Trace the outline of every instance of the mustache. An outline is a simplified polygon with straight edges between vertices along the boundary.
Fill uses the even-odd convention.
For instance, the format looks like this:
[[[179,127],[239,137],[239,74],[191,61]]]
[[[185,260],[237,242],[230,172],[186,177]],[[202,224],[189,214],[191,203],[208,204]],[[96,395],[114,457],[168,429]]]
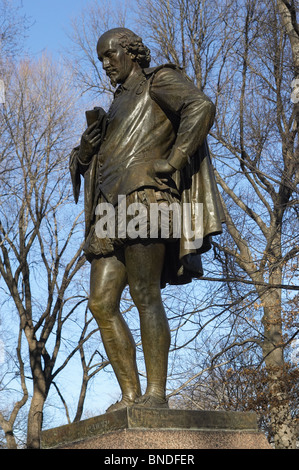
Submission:
[[[108,68],[104,70],[106,71],[105,72],[107,76],[109,76],[113,73],[116,72],[116,69],[112,68]]]

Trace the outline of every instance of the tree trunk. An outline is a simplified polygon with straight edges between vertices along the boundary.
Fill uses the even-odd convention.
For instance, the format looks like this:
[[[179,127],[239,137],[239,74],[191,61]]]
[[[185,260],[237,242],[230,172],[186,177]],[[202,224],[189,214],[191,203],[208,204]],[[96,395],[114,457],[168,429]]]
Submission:
[[[284,366],[282,349],[278,347],[273,350],[273,346],[271,347],[272,351],[271,353],[268,352],[269,344],[265,344],[263,349],[265,356],[265,361],[267,372],[267,380],[269,388],[269,400],[272,433],[276,450],[277,449],[292,449],[296,448],[296,438],[293,420],[290,413],[289,400],[286,385],[286,372]]]
[[[34,339],[27,337],[29,344],[30,358],[30,362],[33,380],[33,395],[28,416],[27,441],[27,449],[40,449],[40,440],[43,417],[43,408],[47,394],[47,389],[45,375],[42,369],[41,356],[41,345]]]
[[[298,95],[299,83],[299,26],[297,22],[296,13],[296,7],[293,2],[288,2],[284,0],[277,0],[277,4],[281,20],[282,25],[286,32],[288,36],[291,46],[293,59],[294,69],[294,91],[295,99],[292,99],[294,106],[297,124],[299,127],[299,99]]]
[[[16,441],[14,435],[12,431],[7,431],[9,432],[5,432],[5,436],[7,444],[7,448],[10,449],[17,449],[17,446]]]
[[[30,408],[28,416],[27,444],[28,449],[40,449],[40,439],[42,426],[43,410],[44,403],[45,401],[44,394],[40,391],[38,386],[34,386],[34,390]]]
[[[86,374],[84,374],[81,389],[79,399],[77,407],[76,416],[75,414],[74,422],[80,421],[82,417],[83,410],[84,404],[85,399],[87,390],[88,379],[88,375]]]
[[[267,372],[267,378],[269,394],[268,402],[270,408],[271,424],[275,447],[277,449],[291,449],[296,447],[296,437],[294,431],[294,424],[290,412],[290,406],[287,385],[287,373],[284,361],[283,341],[281,311],[281,300],[278,292],[271,289],[267,294],[261,297],[264,308],[264,316],[262,321],[264,329],[264,339],[262,349]]]
[[[10,423],[2,418],[1,421],[1,426],[5,434],[5,437],[8,449],[17,449],[17,445],[13,431],[12,426]]]

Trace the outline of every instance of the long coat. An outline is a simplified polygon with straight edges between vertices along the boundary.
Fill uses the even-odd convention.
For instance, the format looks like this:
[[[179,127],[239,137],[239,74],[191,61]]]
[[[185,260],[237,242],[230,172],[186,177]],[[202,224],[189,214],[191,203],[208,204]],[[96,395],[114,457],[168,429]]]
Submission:
[[[224,215],[215,179],[206,139],[182,170],[178,170],[172,175],[180,194],[182,209],[187,202],[191,208],[191,214],[181,209],[181,228],[188,224],[191,231],[196,232],[198,228],[196,224],[200,223],[196,210],[198,203],[202,204],[202,220],[203,224],[201,232],[202,241],[196,244],[188,243],[183,232],[179,240],[172,243],[166,243],[166,254],[161,283],[162,288],[167,284],[183,284],[189,282],[194,278],[200,278],[203,274],[201,255],[211,248],[210,237],[221,233],[224,220]],[[70,158],[70,169],[75,199],[76,203],[79,197],[81,182],[81,175],[84,176],[85,233],[87,238],[91,225],[98,200],[96,191],[97,171],[97,155],[94,155],[90,163],[86,166],[80,162],[80,150],[77,146],[72,152]],[[106,113],[100,108],[95,108],[99,127],[104,129],[106,124]],[[155,74],[161,67],[151,69],[150,74]]]

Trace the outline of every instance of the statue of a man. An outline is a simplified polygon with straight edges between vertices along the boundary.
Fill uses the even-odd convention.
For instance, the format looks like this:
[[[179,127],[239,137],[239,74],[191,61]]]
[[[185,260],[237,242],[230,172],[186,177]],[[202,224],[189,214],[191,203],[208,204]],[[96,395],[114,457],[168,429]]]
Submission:
[[[122,394],[121,400],[109,407],[107,411],[112,411],[136,404],[145,407],[167,407],[166,390],[167,368],[170,339],[170,330],[161,298],[161,289],[166,283],[182,284],[202,275],[200,254],[210,248],[209,236],[221,232],[221,208],[205,139],[213,123],[215,112],[214,105],[184,74],[179,68],[171,64],[150,68],[150,51],[136,34],[125,28],[115,28],[100,36],[97,45],[98,57],[113,87],[117,86],[112,104],[107,114],[100,107],[86,113],[88,127],[82,136],[80,146],[74,149],[71,155],[70,166],[76,202],[80,189],[80,175],[84,176],[85,198],[86,239],[84,250],[86,257],[91,262],[89,307],[100,328],[103,344],[120,386]],[[194,203],[195,199],[203,205],[203,243],[190,249],[182,244],[182,238],[173,233],[173,220],[169,219],[169,229],[167,238],[161,237],[161,220],[159,220],[155,238],[151,237],[150,216],[146,221],[146,231],[139,236],[131,236],[127,231],[103,237],[97,229],[104,213],[96,208],[108,203],[115,209],[115,218],[119,217],[121,200],[127,210],[134,203],[142,204],[149,216],[151,204]],[[147,388],[142,396],[136,363],[135,342],[120,311],[120,299],[126,284],[139,313],[141,335],[147,378]]]

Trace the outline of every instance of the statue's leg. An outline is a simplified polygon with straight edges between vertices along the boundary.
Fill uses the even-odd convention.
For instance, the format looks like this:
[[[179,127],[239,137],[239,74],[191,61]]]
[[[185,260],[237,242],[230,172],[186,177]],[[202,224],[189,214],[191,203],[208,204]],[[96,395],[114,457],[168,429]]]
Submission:
[[[167,373],[168,356],[170,344],[170,332],[168,322],[162,302],[161,295],[160,281],[164,261],[165,247],[163,243],[154,243],[150,244],[136,244],[126,247],[125,252],[125,259],[130,290],[133,300],[139,311],[140,319],[141,336],[145,361],[147,376],[147,388],[144,396],[137,400],[138,404],[151,407],[162,406],[167,406],[167,402],[165,396]]]
[[[105,257],[107,258],[94,259],[91,264],[89,307],[100,328],[101,335],[105,349],[119,383],[122,393],[122,397],[121,401],[110,407],[107,411],[113,411],[133,404],[135,399],[141,394],[137,368],[136,363],[136,348],[132,335],[119,310],[121,294],[127,282],[126,269],[124,264],[119,256]]]

